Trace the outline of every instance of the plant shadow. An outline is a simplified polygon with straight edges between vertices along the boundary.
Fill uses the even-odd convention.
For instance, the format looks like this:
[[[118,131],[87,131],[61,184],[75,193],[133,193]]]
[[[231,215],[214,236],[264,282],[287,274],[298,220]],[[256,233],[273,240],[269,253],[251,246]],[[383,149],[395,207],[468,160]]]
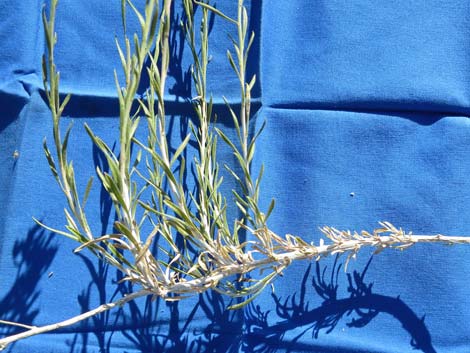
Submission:
[[[402,327],[410,336],[410,344],[412,348],[427,353],[437,353],[431,341],[431,335],[424,321],[424,317],[420,318],[413,311],[400,297],[391,297],[372,292],[373,284],[365,282],[365,276],[371,262],[372,256],[362,272],[347,273],[347,293],[346,297],[340,297],[338,291],[341,266],[336,259],[332,268],[328,274],[326,265],[322,270],[320,263],[316,262],[314,272],[311,276],[312,264],[306,270],[301,283],[300,293],[295,293],[284,300],[273,293],[272,297],[276,307],[276,314],[281,320],[273,324],[268,320],[270,312],[263,312],[259,306],[250,305],[245,312],[245,326],[246,330],[245,345],[247,351],[259,353],[275,352],[282,346],[288,352],[298,348],[300,338],[310,332],[313,338],[318,338],[321,333],[330,334],[342,319],[348,319],[347,326],[351,328],[362,328],[366,326],[376,317],[380,314],[388,314],[401,323]],[[310,276],[312,286],[316,294],[322,298],[322,303],[315,308],[309,310],[309,302],[306,296],[308,283]],[[287,342],[282,342],[289,330],[299,334]]]
[[[131,309],[130,323],[134,324],[133,329],[123,331],[124,336],[141,352],[192,352],[196,353],[209,352],[217,353],[238,351],[239,344],[242,332],[241,317],[240,313],[226,310],[227,304],[222,296],[213,292],[208,292],[199,296],[198,300],[190,311],[184,302],[165,302],[159,299],[152,302],[152,298],[147,298],[142,311],[133,303]],[[141,322],[145,324],[135,328],[135,322]],[[162,318],[158,320],[158,313],[164,313]]]
[[[30,229],[25,238],[16,240],[13,246],[12,253],[13,262],[16,269],[16,276],[12,286],[0,300],[0,319],[7,321],[26,324],[32,324],[40,312],[38,305],[38,299],[41,293],[38,287],[40,281],[50,277],[52,273],[46,274],[57,252],[58,248],[54,243],[52,234],[47,234],[40,226],[36,225]],[[24,328],[7,325],[1,325],[0,334],[3,337],[24,331]]]
[[[240,312],[226,310],[227,304],[222,296],[213,292],[208,292],[199,296],[198,300],[190,302],[189,307],[186,302],[171,302],[149,296],[139,302],[133,301],[127,303],[125,307],[98,315],[80,324],[72,340],[67,342],[70,348],[70,353],[91,353],[98,347],[100,353],[110,353],[116,351],[116,347],[120,347],[124,353],[129,352],[166,352],[170,353],[185,352],[201,353],[206,352],[220,353],[225,352],[238,352],[242,334],[242,316]],[[100,298],[109,299],[105,288],[92,281],[84,292],[77,297],[83,312],[93,309],[90,305],[93,290],[98,292]],[[91,261],[85,260],[88,267],[97,277],[98,282],[106,282],[106,278],[110,273],[108,266],[101,264],[94,265]],[[120,284],[111,296],[111,301],[132,291],[132,286],[128,284]]]

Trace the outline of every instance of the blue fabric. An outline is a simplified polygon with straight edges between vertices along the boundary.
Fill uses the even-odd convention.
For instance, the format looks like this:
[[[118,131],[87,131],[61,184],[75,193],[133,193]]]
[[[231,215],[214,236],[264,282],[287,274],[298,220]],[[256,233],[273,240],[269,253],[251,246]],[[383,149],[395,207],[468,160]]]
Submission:
[[[267,126],[258,143],[255,169],[264,164],[263,205],[276,198],[276,206],[269,225],[278,234],[292,233],[317,242],[320,237],[318,227],[328,225],[346,229],[372,229],[383,219],[418,234],[470,234],[470,180],[469,135],[470,85],[470,3],[464,0],[366,1],[253,0],[249,7],[251,26],[257,34],[249,69],[261,79],[254,91],[257,127],[266,121]],[[151,302],[144,299],[69,328],[21,341],[10,348],[11,352],[93,353],[98,352],[274,352],[359,353],[433,352],[466,353],[470,351],[470,286],[470,248],[420,245],[403,252],[387,251],[371,258],[371,251],[362,251],[344,272],[344,258],[293,264],[276,283],[242,311],[226,311],[229,301],[212,292],[179,303]],[[50,117],[42,96],[40,60],[44,47],[40,22],[41,0],[24,2],[0,1],[0,35],[2,50],[0,57],[0,206],[0,319],[42,325],[62,320],[122,296],[128,288],[115,285],[120,275],[86,255],[72,255],[76,243],[35,226],[33,216],[53,227],[62,228],[64,200],[49,171],[42,150],[43,137],[52,142]],[[113,69],[120,68],[113,38],[122,36],[119,1],[79,1],[59,2],[57,64],[61,72],[63,93],[74,94],[64,120],[74,122],[70,153],[82,189],[96,166],[105,163],[81,126],[86,122],[112,146],[118,125]],[[238,88],[225,55],[232,27],[216,17],[212,30],[210,85],[218,109],[220,126],[233,133],[223,108],[222,94],[236,105]],[[186,98],[191,97],[188,50],[182,47],[180,31],[172,32],[173,59],[167,93],[172,139],[176,144],[187,121]],[[86,206],[97,234],[113,226],[109,200],[95,187]],[[217,6],[235,18],[236,1],[217,1]],[[225,149],[222,158],[229,164],[235,161]],[[129,11],[129,31],[137,26]],[[181,11],[179,4],[175,10],[175,24]],[[1,327],[2,335],[16,330]]]

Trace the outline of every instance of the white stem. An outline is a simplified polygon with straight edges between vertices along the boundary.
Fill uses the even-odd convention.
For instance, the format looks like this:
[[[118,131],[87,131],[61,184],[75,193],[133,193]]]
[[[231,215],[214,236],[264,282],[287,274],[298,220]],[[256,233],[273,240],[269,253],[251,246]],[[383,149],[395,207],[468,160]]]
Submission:
[[[4,350],[9,344],[18,340],[33,336],[39,334],[51,331],[72,325],[93,316],[116,307],[121,306],[128,302],[137,298],[151,294],[152,293],[146,290],[143,290],[130,294],[118,300],[119,301],[104,304],[92,310],[82,314],[66,320],[57,323],[39,327],[30,326],[29,330],[1,339],[0,340],[0,350]]]
[[[325,245],[309,245],[293,247],[291,251],[287,251],[280,253],[273,253],[262,259],[247,261],[243,263],[234,262],[233,264],[219,267],[213,271],[210,275],[187,281],[181,281],[170,285],[165,289],[169,293],[187,294],[190,293],[200,293],[206,290],[223,279],[235,275],[244,274],[252,271],[256,269],[264,268],[281,264],[287,265],[294,261],[308,259],[317,259],[338,253],[355,252],[364,247],[374,247],[380,250],[393,247],[398,248],[402,245],[410,246],[416,243],[442,243],[450,245],[457,244],[470,244],[470,237],[434,235],[416,235],[410,236],[406,235],[400,238],[396,236],[388,236],[372,237],[367,239],[351,240]]]
[[[29,329],[33,329],[37,327],[35,326],[34,326],[18,323],[5,320],[0,320],[0,324],[5,325],[15,326],[24,328]]]
[[[11,343],[24,338],[69,326],[105,311],[121,306],[130,301],[143,296],[156,295],[166,298],[170,293],[181,294],[194,294],[203,292],[212,287],[225,278],[235,275],[244,274],[256,269],[279,265],[286,266],[296,260],[319,258],[338,253],[355,252],[365,246],[374,247],[379,250],[387,248],[399,248],[403,245],[410,246],[419,243],[442,243],[450,245],[455,244],[470,244],[470,237],[434,235],[394,235],[390,236],[373,236],[366,238],[340,241],[327,245],[305,245],[295,246],[290,250],[280,253],[273,253],[263,259],[247,261],[241,264],[236,262],[230,265],[220,267],[207,276],[186,281],[182,280],[155,291],[145,289],[128,295],[115,302],[104,304],[90,311],[61,322],[41,327],[31,326],[4,321],[0,321],[0,323],[25,327],[27,331],[0,339],[0,350],[4,349]]]

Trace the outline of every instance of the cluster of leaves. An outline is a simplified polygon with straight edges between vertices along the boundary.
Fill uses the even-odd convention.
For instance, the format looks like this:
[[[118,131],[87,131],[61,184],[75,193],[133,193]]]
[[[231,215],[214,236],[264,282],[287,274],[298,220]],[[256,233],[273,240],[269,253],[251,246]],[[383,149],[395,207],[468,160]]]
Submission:
[[[61,116],[71,96],[61,101],[59,95],[59,75],[54,62],[54,47],[57,40],[54,31],[57,0],[52,0],[49,17],[43,15],[48,55],[43,58],[44,85],[53,119],[55,158],[45,142],[44,149],[52,172],[66,197],[68,205],[65,212],[67,222],[66,231],[53,230],[81,243],[77,250],[88,249],[123,272],[126,279],[139,284],[151,293],[162,297],[176,299],[178,295],[196,293],[212,288],[234,297],[258,293],[278,272],[275,265],[272,273],[244,288],[228,279],[231,275],[247,272],[242,265],[255,261],[251,252],[266,248],[263,244],[256,244],[250,252],[239,233],[247,231],[259,234],[256,230],[264,228],[274,202],[265,214],[258,208],[262,170],[256,178],[252,177],[251,165],[255,151],[255,142],[261,130],[254,134],[250,132],[251,93],[257,77],[247,78],[246,70],[249,50],[254,40],[254,33],[249,33],[247,12],[242,0],[237,1],[237,19],[230,18],[205,1],[182,0],[186,17],[182,24],[193,61],[191,69],[196,95],[192,102],[197,122],[174,152],[170,151],[166,126],[165,103],[165,87],[170,57],[169,43],[171,0],[148,0],[142,12],[130,0],[122,2],[122,12],[125,26],[126,8],[132,9],[140,24],[140,33],[124,37],[124,44],[116,43],[122,66],[124,82],[120,82],[116,71],[115,76],[120,111],[119,154],[114,151],[85,124],[87,133],[106,158],[109,172],[96,168],[98,178],[112,200],[116,216],[113,233],[93,235],[88,223],[84,207],[93,182],[91,177],[82,200],[78,195],[73,164],[67,157],[70,126],[63,139],[60,134]],[[209,64],[209,15],[219,16],[236,26],[237,37],[232,39],[234,52],[227,50],[227,57],[240,84],[241,109],[235,113],[226,99],[227,111],[233,121],[236,132],[235,141],[214,126],[213,101],[207,90],[207,68]],[[224,166],[237,182],[238,190],[233,190],[233,197],[241,215],[233,224],[227,217],[227,197],[219,191],[223,181],[217,154],[217,143],[220,138],[230,147],[238,163],[237,172],[229,166]],[[194,193],[185,189],[183,179],[188,168],[194,169],[197,188]],[[137,99],[136,95],[143,73],[149,76],[149,86],[144,97]],[[198,157],[188,162],[184,157],[191,141],[196,141]],[[151,251],[157,238],[168,259],[155,258]],[[144,119],[147,124],[147,141],[136,139],[136,133]],[[200,23],[196,25],[196,9],[201,12]],[[142,234],[144,229],[151,229],[148,233]]]
[[[165,96],[170,57],[169,38],[171,27],[170,15],[173,0],[147,0],[142,12],[129,0],[122,0],[122,15],[125,27],[126,9],[131,8],[140,26],[140,33],[124,39],[124,44],[116,43],[122,66],[124,82],[120,82],[116,71],[115,76],[120,112],[119,155],[87,126],[85,128],[94,143],[106,157],[109,173],[97,168],[98,179],[113,201],[116,217],[113,234],[92,234],[83,208],[93,181],[91,177],[82,200],[78,195],[72,162],[66,159],[70,127],[62,140],[60,133],[61,116],[71,96],[59,101],[59,75],[54,63],[54,47],[57,41],[54,29],[57,0],[52,0],[49,18],[43,15],[48,55],[43,58],[44,87],[52,114],[56,161],[45,143],[44,148],[52,172],[66,197],[68,206],[65,210],[67,231],[53,230],[80,243],[77,252],[86,248],[123,272],[126,280],[139,284],[147,293],[173,300],[211,288],[232,297],[250,297],[231,308],[238,308],[250,301],[293,261],[303,259],[319,259],[323,256],[347,253],[351,259],[364,246],[376,247],[378,253],[386,248],[404,249],[418,242],[469,243],[467,237],[415,236],[384,222],[372,234],[367,232],[355,233],[324,227],[321,231],[332,243],[309,244],[296,235],[278,236],[267,227],[267,220],[274,206],[272,201],[265,214],[259,207],[260,185],[263,169],[254,178],[251,167],[256,147],[256,141],[264,126],[258,131],[250,131],[251,92],[257,77],[247,77],[248,54],[254,40],[254,33],[249,33],[248,16],[242,0],[237,1],[237,19],[229,17],[206,1],[182,0],[186,20],[181,24],[192,58],[191,72],[196,96],[191,100],[197,125],[190,124],[190,132],[174,150],[169,148],[165,109]],[[235,113],[226,99],[227,113],[233,121],[236,133],[234,140],[214,125],[213,100],[207,89],[207,70],[209,63],[209,38],[210,16],[217,16],[236,26],[236,38],[231,37],[233,48],[227,51],[227,58],[240,85],[240,111]],[[229,203],[221,191],[222,180],[217,151],[219,138],[231,149],[237,163],[236,168],[224,165],[238,186],[228,198],[234,200],[241,217],[230,223],[227,216]],[[188,191],[184,185],[184,174],[193,169],[197,186],[196,191]],[[143,73],[149,77],[149,85],[143,98],[136,97]],[[141,119],[146,121],[147,141],[137,139],[136,132],[142,124]],[[191,140],[197,147],[195,160],[185,161]],[[156,240],[167,258],[156,258],[151,250]],[[239,236],[241,231],[251,234],[251,242]],[[252,276],[247,280],[244,275],[249,272]],[[195,17],[196,9],[202,13]],[[257,269],[259,276],[252,274]]]

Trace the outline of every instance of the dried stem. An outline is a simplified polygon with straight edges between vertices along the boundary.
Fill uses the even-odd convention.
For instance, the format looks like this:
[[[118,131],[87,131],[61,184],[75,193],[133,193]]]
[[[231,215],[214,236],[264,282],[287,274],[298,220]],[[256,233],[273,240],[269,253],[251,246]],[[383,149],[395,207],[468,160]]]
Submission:
[[[241,264],[234,264],[222,267],[214,271],[208,276],[184,282],[178,282],[167,287],[164,294],[158,292],[158,295],[166,297],[170,294],[188,294],[201,293],[207,290],[223,279],[235,275],[241,275],[255,270],[274,266],[281,270],[294,261],[309,259],[317,259],[343,253],[356,254],[361,248],[372,247],[380,251],[386,248],[402,249],[418,243],[438,243],[450,245],[459,244],[470,244],[470,237],[434,235],[414,235],[399,232],[384,236],[375,235],[362,237],[361,239],[351,239],[340,241],[327,245],[312,245],[295,243],[292,238],[282,241],[291,242],[291,250],[272,254],[264,259],[247,261]],[[155,294],[148,290],[142,290],[126,296],[117,301],[101,305],[92,310],[61,322],[40,327],[19,324],[1,320],[0,323],[24,327],[27,331],[0,339],[0,350],[4,349],[11,343],[21,339],[69,326],[108,310],[119,307],[136,298]],[[348,237],[348,232],[338,231],[331,228],[323,228],[324,231],[333,233],[337,236]],[[270,232],[266,228],[263,232]],[[279,236],[272,234],[275,238]]]
[[[56,323],[39,327],[30,326],[29,330],[1,339],[0,340],[0,350],[3,350],[10,344],[21,339],[48,332],[72,325],[89,318],[98,314],[116,307],[120,307],[130,301],[140,297],[148,295],[148,291],[142,290],[126,296],[117,301],[105,304],[103,304],[96,308],[87,312],[69,319]],[[21,325],[13,323],[9,323],[10,325],[21,326]]]

